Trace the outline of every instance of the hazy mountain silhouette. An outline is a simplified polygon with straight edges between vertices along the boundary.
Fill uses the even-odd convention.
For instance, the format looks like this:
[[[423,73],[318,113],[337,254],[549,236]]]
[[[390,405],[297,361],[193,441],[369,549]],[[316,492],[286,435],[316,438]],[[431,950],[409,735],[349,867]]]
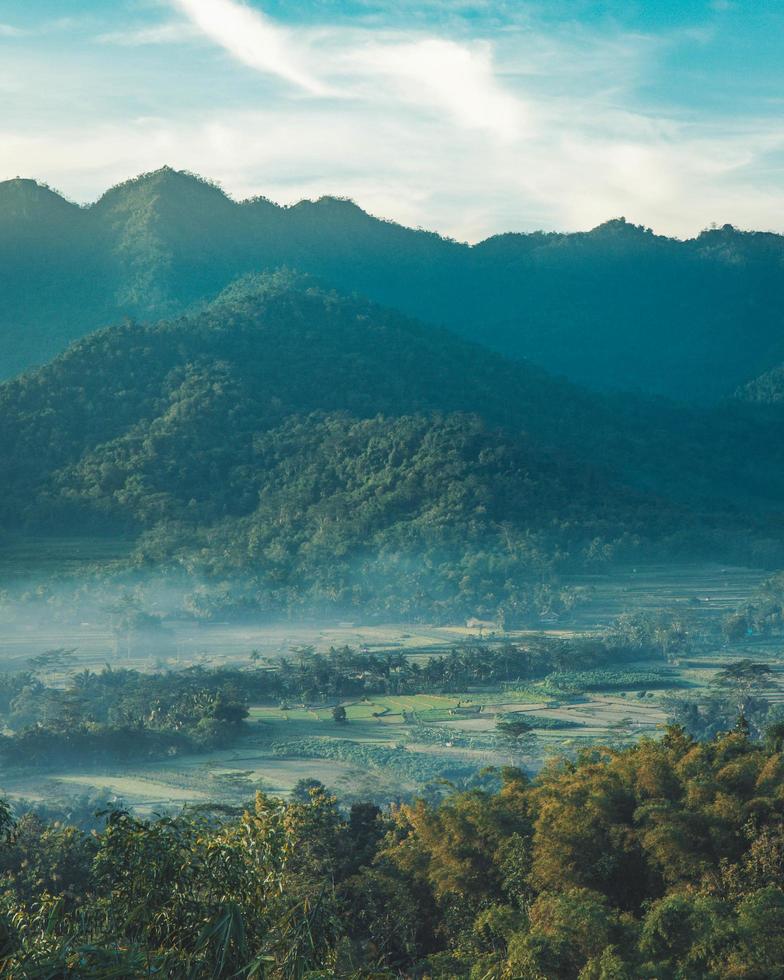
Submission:
[[[726,225],[684,242],[661,237],[618,218],[586,233],[501,234],[472,247],[372,217],[349,201],[328,197],[282,208],[262,198],[236,203],[211,183],[165,167],[115,187],[90,207],[80,208],[32,181],[14,180],[0,184],[0,366],[6,377],[52,356],[72,340],[123,316],[152,319],[177,313],[219,290],[240,274],[285,266],[313,274],[344,291],[355,291],[421,319],[446,326],[503,353],[524,358],[589,387],[645,390],[688,400],[710,400],[724,396],[784,358],[781,341],[784,318],[784,238],[772,234],[740,232]]]

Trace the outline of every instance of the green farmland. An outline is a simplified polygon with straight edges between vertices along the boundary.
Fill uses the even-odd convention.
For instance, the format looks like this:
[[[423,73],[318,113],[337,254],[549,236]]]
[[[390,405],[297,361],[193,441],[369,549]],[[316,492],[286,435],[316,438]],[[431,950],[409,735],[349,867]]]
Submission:
[[[10,797],[41,801],[93,795],[119,799],[142,811],[166,810],[216,799],[239,806],[259,788],[285,796],[303,779],[318,778],[345,800],[368,798],[391,800],[409,797],[446,778],[461,783],[482,768],[513,763],[533,772],[552,755],[572,755],[591,743],[620,746],[647,735],[656,737],[667,720],[673,696],[700,697],[732,662],[750,656],[769,665],[771,679],[764,696],[773,705],[784,702],[779,647],[774,638],[755,637],[728,643],[717,628],[722,616],[753,595],[761,573],[712,567],[702,569],[641,569],[581,582],[588,595],[572,616],[542,629],[478,634],[476,629],[459,624],[452,627],[281,624],[274,626],[166,621],[167,651],[134,655],[113,649],[111,631],[97,620],[28,631],[8,620],[2,648],[7,673],[24,667],[45,649],[68,645],[68,656],[45,668],[44,681],[61,688],[82,670],[129,669],[143,672],[230,669],[253,670],[252,649],[266,671],[288,661],[295,673],[301,660],[340,647],[366,651],[368,656],[401,658],[421,672],[433,658],[482,646],[491,658],[506,645],[544,644],[545,651],[596,637],[621,614],[637,611],[683,618],[690,634],[701,638],[676,655],[627,661],[620,667],[553,669],[546,678],[495,683],[472,682],[458,689],[336,697],[289,697],[263,702],[251,700],[243,730],[232,746],[179,753],[169,759],[118,764],[62,765],[45,772],[17,766],[0,771],[0,789]],[[515,740],[504,736],[499,722],[510,717],[523,723],[524,734]],[[89,559],[111,560],[118,547],[92,551]],[[332,714],[337,707],[346,711],[342,724]],[[53,561],[70,554],[64,544]]]

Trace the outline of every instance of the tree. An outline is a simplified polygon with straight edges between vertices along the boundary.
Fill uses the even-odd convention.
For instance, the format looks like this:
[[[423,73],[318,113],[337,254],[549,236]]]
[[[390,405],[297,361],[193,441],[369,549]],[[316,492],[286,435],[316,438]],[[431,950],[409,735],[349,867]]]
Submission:
[[[767,664],[744,659],[730,665],[722,670],[716,675],[715,684],[726,691],[728,697],[732,698],[739,716],[744,716],[754,697],[758,697],[773,685],[771,677],[772,671],[771,667]]]
[[[533,730],[533,726],[524,720],[515,717],[514,713],[505,715],[496,722],[496,731],[505,738],[515,741],[521,736],[525,735]]]
[[[322,782],[315,778],[302,778],[297,781],[292,789],[290,798],[296,802],[305,804],[309,802],[313,793],[327,793],[326,788]]]
[[[344,725],[348,723],[347,713],[345,707],[341,705],[337,705],[332,710],[332,715],[333,719],[337,724]]]

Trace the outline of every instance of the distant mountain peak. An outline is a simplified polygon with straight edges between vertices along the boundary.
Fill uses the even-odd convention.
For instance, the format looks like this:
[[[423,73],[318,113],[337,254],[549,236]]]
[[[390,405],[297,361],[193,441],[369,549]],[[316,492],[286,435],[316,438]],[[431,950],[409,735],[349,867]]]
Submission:
[[[315,204],[324,207],[332,207],[336,209],[357,212],[367,214],[353,199],[334,195],[321,195],[315,202]]]
[[[590,231],[589,234],[595,236],[623,235],[629,238],[652,237],[654,236],[653,230],[642,225],[638,225],[628,221],[625,217],[621,216],[601,223]]]
[[[248,273],[240,276],[203,304],[202,308],[207,311],[220,310],[228,304],[245,306],[257,303],[274,295],[291,294],[300,294],[308,290],[329,291],[315,277],[289,269],[281,268],[276,270],[257,273]]]
[[[780,406],[784,401],[784,364],[778,364],[758,377],[739,387],[733,397],[737,400],[752,403]]]
[[[16,179],[0,185],[0,378],[40,362],[90,330],[126,316],[148,319],[172,316],[207,301],[240,275],[274,269],[295,269],[348,294],[357,293],[423,321],[443,325],[503,353],[523,359],[593,388],[644,390],[684,400],[710,401],[729,396],[740,384],[783,360],[784,236],[723,226],[683,241],[659,235],[620,216],[585,231],[496,235],[474,246],[376,217],[349,198],[327,195],[282,207],[258,196],[236,201],[213,182],[167,164],[109,189],[97,203],[79,208],[33,180]]]
[[[216,183],[184,170],[177,170],[167,165],[156,170],[144,173],[114,186],[104,193],[93,207],[98,208],[115,205],[119,202],[136,201],[145,197],[155,197],[162,194],[175,199],[185,197],[204,202],[209,200],[229,203],[230,199]]]
[[[70,202],[47,185],[30,178],[15,177],[9,180],[0,182],[0,219],[9,220],[40,219],[51,213],[77,210],[78,206]]]
[[[324,215],[333,217],[338,220],[344,220],[377,222],[379,219],[371,215],[350,198],[331,195],[323,195],[316,199],[305,199],[293,205],[290,210],[300,213],[317,212]]]

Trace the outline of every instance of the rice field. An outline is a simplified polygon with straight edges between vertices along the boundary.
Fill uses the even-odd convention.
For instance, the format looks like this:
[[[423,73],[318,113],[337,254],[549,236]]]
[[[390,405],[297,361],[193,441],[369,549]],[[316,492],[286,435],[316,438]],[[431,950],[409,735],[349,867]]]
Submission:
[[[48,775],[0,774],[0,791],[13,797],[54,799],[91,792],[107,793],[145,813],[212,801],[236,804],[249,800],[258,787],[278,795],[288,795],[299,779],[317,778],[345,798],[393,799],[415,792],[434,769],[514,763],[535,771],[549,755],[574,752],[590,742],[621,744],[659,731],[667,717],[662,703],[668,684],[653,682],[642,690],[593,689],[569,697],[533,684],[495,691],[467,691],[446,695],[426,693],[344,700],[347,724],[338,724],[331,715],[336,703],[251,706],[247,733],[234,748],[118,770],[71,771]],[[270,659],[290,655],[303,645],[322,651],[344,645],[374,651],[399,651],[419,660],[480,638],[478,630],[459,623],[452,626],[260,623],[242,626],[169,620],[171,640],[166,650],[117,658],[112,634],[99,622],[43,627],[35,622],[0,625],[0,668],[21,669],[30,657],[55,647],[74,647],[72,669],[101,669],[106,662],[143,669],[192,665],[247,664],[251,649]],[[651,566],[576,578],[570,584],[582,591],[584,600],[558,622],[516,632],[482,632],[482,643],[513,641],[538,634],[555,636],[591,632],[606,625],[623,612],[684,609],[695,622],[714,621],[749,598],[765,575],[760,571],[703,565],[675,567]],[[784,680],[778,644],[759,641],[739,647],[719,644],[673,665],[678,684],[703,688],[723,666],[746,655],[772,663],[776,678]],[[495,727],[501,715],[523,711],[533,730],[516,746],[500,739]],[[112,561],[122,553],[122,544],[104,542],[82,559]],[[51,555],[53,564],[75,560],[65,543]],[[770,700],[784,703],[784,686],[771,691]],[[0,577],[10,564],[0,556]],[[643,672],[654,666],[643,662],[633,665]]]
[[[444,696],[425,694],[408,697],[381,697],[360,701],[345,701],[348,724],[337,724],[332,717],[332,705],[279,707],[258,705],[251,708],[247,735],[233,748],[134,767],[126,771],[97,770],[65,772],[49,776],[20,776],[0,780],[0,789],[10,797],[53,799],[99,791],[118,798],[142,813],[209,801],[236,804],[248,801],[258,787],[276,795],[288,795],[299,779],[317,778],[348,800],[364,796],[391,800],[419,789],[411,756],[421,759],[426,774],[440,763],[445,769],[458,763],[479,768],[489,765],[517,764],[536,770],[549,755],[575,752],[584,744],[627,742],[646,734],[655,735],[666,720],[658,691],[595,692],[569,701],[538,695],[532,689],[521,697],[519,692],[484,693],[480,698],[473,692]],[[506,745],[495,732],[500,716],[522,710],[534,728],[522,746]],[[711,675],[718,668],[714,661],[704,670],[690,666],[685,672],[697,684],[697,674]],[[393,751],[408,761],[403,770],[390,765],[388,758]],[[545,725],[548,719],[570,723],[568,728],[553,730]],[[324,751],[338,742],[346,746],[339,754]],[[301,757],[302,745],[315,747],[311,757]],[[543,727],[537,727],[534,718],[542,717]],[[368,751],[355,759],[362,746]]]

